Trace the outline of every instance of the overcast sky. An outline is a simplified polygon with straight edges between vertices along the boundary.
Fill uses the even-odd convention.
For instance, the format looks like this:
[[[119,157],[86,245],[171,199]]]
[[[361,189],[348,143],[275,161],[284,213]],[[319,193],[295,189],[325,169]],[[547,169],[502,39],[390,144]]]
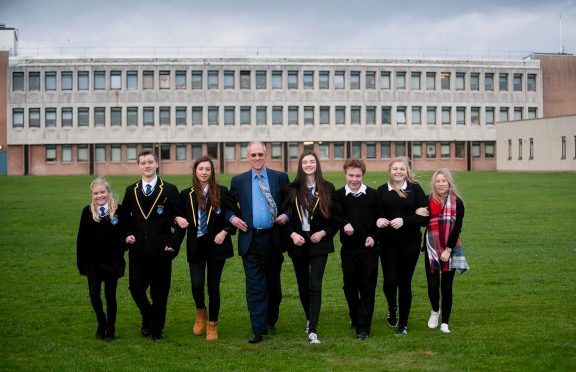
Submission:
[[[366,48],[461,51],[490,51],[495,53],[558,52],[561,47],[560,27],[565,52],[576,53],[576,0],[396,0],[187,0],[0,0],[0,22],[19,30],[20,48],[59,47],[265,47],[292,48]]]

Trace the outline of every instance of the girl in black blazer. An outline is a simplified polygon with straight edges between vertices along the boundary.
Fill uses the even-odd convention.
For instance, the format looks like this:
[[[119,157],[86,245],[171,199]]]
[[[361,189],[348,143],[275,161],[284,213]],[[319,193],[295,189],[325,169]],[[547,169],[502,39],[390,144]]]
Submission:
[[[97,318],[98,325],[95,338],[111,341],[115,338],[115,323],[117,310],[116,293],[118,279],[124,275],[125,267],[124,252],[125,248],[122,239],[122,233],[118,216],[118,204],[111,192],[109,184],[104,178],[99,177],[92,181],[90,188],[93,201],[82,210],[77,239],[77,266],[81,275],[87,276],[90,299]],[[102,300],[100,295],[102,283],[104,281],[104,290],[107,307],[107,314],[104,313]]]
[[[236,215],[240,215],[233,204],[231,196],[227,188],[216,183],[213,160],[208,156],[202,156],[193,163],[192,186],[181,191],[179,198],[179,208],[186,218],[177,217],[176,221],[180,227],[188,227],[180,233],[180,242],[187,230],[187,258],[189,265],[193,296],[197,310],[195,322],[193,329],[194,334],[199,335],[206,333],[206,341],[218,340],[217,325],[220,303],[220,281],[226,259],[233,256],[233,249],[230,235],[235,233],[235,229],[225,218],[227,210],[232,209]],[[206,275],[208,288],[209,303],[208,320],[206,310],[204,290]]]
[[[321,304],[321,296],[322,282],[328,255],[334,251],[333,237],[337,230],[330,222],[332,196],[335,190],[333,185],[323,179],[320,164],[315,152],[307,151],[300,156],[296,178],[288,187],[288,195],[284,207],[290,218],[290,222],[284,226],[289,243],[288,253],[292,260],[294,266],[300,298],[306,317],[306,330],[309,342],[318,345],[320,341],[317,336],[317,328]]]

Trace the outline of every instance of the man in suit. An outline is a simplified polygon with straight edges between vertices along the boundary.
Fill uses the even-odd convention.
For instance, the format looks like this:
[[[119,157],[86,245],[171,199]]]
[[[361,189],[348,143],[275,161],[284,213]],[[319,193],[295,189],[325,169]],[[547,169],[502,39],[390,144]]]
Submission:
[[[127,223],[124,238],[129,248],[129,288],[133,298],[140,311],[142,317],[141,332],[143,336],[156,340],[161,339],[165,321],[167,301],[171,283],[171,261],[179,252],[178,236],[173,232],[173,222],[176,215],[176,205],[178,197],[178,191],[175,186],[162,180],[157,176],[158,158],[154,150],[144,150],[137,156],[138,164],[142,177],[138,182],[127,187],[122,205]],[[150,301],[146,292],[150,287]]]
[[[279,225],[285,224],[288,220],[287,215],[281,213],[280,209],[283,204],[286,188],[289,182],[287,174],[266,168],[266,146],[261,142],[255,141],[248,144],[247,155],[251,165],[251,170],[233,177],[231,183],[231,193],[240,206],[241,217],[232,214],[229,220],[239,230],[238,243],[239,254],[242,258],[246,279],[246,291],[247,303],[252,326],[252,335],[248,341],[253,344],[262,341],[262,335],[267,334],[269,330],[275,330],[275,325],[279,316],[279,308],[282,297],[280,275],[283,258],[284,245]]]

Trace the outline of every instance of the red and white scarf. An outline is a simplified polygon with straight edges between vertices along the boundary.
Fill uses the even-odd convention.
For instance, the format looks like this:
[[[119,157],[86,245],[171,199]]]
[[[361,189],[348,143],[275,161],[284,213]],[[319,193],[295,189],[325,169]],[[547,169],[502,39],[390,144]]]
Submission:
[[[450,235],[454,228],[456,219],[456,197],[449,194],[446,198],[443,204],[434,199],[430,199],[430,219],[427,227],[426,240],[426,247],[429,260],[430,272],[434,272],[441,271],[445,272],[451,269],[449,262],[440,261],[440,257],[442,253],[447,247],[447,243]],[[454,251],[459,245],[461,248],[461,242],[459,237],[455,248],[451,247]]]

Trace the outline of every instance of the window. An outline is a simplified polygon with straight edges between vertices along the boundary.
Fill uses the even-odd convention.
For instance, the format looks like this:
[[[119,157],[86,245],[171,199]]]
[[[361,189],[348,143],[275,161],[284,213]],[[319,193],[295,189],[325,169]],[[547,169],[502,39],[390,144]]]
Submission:
[[[335,124],[338,125],[344,125],[345,123],[345,106],[336,106],[335,109]]]
[[[219,107],[217,106],[209,106],[208,109],[208,125],[219,125]]]
[[[320,115],[319,122],[321,124],[330,124],[330,107],[328,106],[320,106],[319,111],[319,117]]]
[[[272,71],[272,89],[283,89],[283,72],[281,71]]]
[[[126,75],[126,86],[127,90],[137,90],[138,88],[138,71],[127,71]]]
[[[154,89],[154,72],[152,71],[143,71],[143,89]]]
[[[478,91],[480,83],[479,82],[480,77],[479,73],[471,73],[470,76],[470,90],[474,91]]]
[[[465,115],[466,111],[466,107],[457,107],[456,110],[456,124],[459,125],[465,125],[466,123],[466,119]]]
[[[171,123],[171,108],[169,107],[160,107],[159,112],[159,121],[160,125],[170,125]]]
[[[536,119],[537,117],[537,108],[535,107],[529,107],[528,110],[528,119]]]
[[[39,128],[40,126],[40,109],[38,108],[29,108],[28,110],[29,114],[28,125],[31,129],[32,127]]]
[[[235,89],[235,72],[233,71],[224,71],[224,89]]]
[[[62,71],[61,74],[61,89],[64,90],[72,90],[73,88],[73,75],[71,71]]]
[[[192,159],[196,159],[202,156],[202,145],[200,144],[192,144]]]
[[[391,124],[391,107],[389,106],[383,106],[381,109],[381,124]]]
[[[186,79],[186,71],[182,70],[175,72],[175,88],[178,89],[186,89],[187,84]]]
[[[522,139],[518,139],[518,160],[522,160]]]
[[[422,146],[421,142],[413,142],[412,145],[412,156],[415,160],[416,159],[422,158]]]
[[[84,144],[80,144],[76,146],[77,152],[77,156],[76,158],[77,162],[87,162],[88,160],[88,145]]]
[[[163,161],[167,161],[171,160],[170,148],[170,144],[164,144],[164,143],[160,145],[160,160]]]
[[[283,125],[283,107],[281,106],[273,106],[272,111],[272,124],[275,125]]]
[[[191,72],[191,80],[192,78],[191,84],[191,88],[194,89],[203,89],[203,72],[201,71],[196,70]]]
[[[442,72],[440,75],[441,89],[444,90],[450,90],[450,82],[451,74],[448,72]]]
[[[485,83],[485,91],[493,91],[494,89],[494,74],[492,73],[485,73],[484,77]]]
[[[240,124],[243,125],[250,125],[251,123],[251,106],[241,106],[240,111]]]
[[[471,107],[471,111],[470,116],[471,124],[475,125],[479,125],[480,123],[480,107]]]
[[[314,89],[314,71],[304,71],[303,76],[303,88],[306,89]]]
[[[444,142],[442,143],[441,144],[441,158],[445,159],[449,159],[451,157],[450,150],[450,143],[446,143]]]
[[[46,145],[45,148],[45,154],[46,162],[55,162],[56,160],[56,146],[54,145]]]
[[[114,145],[110,145],[110,154],[111,162],[120,162],[122,161],[121,154],[121,145],[117,144],[112,144]]]
[[[465,157],[465,143],[463,142],[455,142],[455,158],[460,159],[464,159]]]
[[[240,73],[240,89],[250,89],[251,85],[250,81],[251,79],[251,75],[249,70],[241,70]]]
[[[127,115],[126,120],[127,126],[138,126],[138,107],[127,107]]]
[[[319,74],[319,88],[322,89],[329,89],[329,71],[320,71]]]
[[[256,125],[267,125],[267,107],[265,106],[257,106],[256,109]]]
[[[381,142],[381,158],[384,159],[390,159],[391,157],[391,147],[390,142]]]
[[[275,142],[277,143],[272,143],[270,147],[271,147],[271,159],[274,160],[280,160],[282,157],[282,148],[281,143],[279,143]]]
[[[73,109],[71,108],[62,108],[61,111],[61,121],[62,119],[61,126],[64,127],[72,127],[73,125]]]
[[[102,144],[96,144],[95,147],[95,161],[98,163],[102,163],[106,162],[106,146]]]
[[[376,157],[376,144],[373,142],[366,142],[366,158],[369,159],[375,159]]]
[[[500,111],[499,120],[501,122],[505,122],[509,121],[509,111],[508,107],[501,107],[499,113]]]
[[[345,87],[345,71],[335,71],[334,81],[334,85],[335,89],[344,89]]]
[[[208,78],[207,76],[208,82],[208,89],[218,89],[219,87],[219,72],[217,71],[208,71]]]
[[[422,120],[421,115],[421,107],[419,106],[413,106],[412,109],[412,124],[421,124]]]
[[[478,142],[472,142],[471,147],[472,157],[475,158],[480,158],[480,143]]]
[[[353,124],[361,124],[361,107],[359,106],[351,106],[350,111],[351,115],[350,116],[350,123]]]
[[[350,74],[350,89],[360,89],[360,71],[351,71]]]
[[[175,149],[176,147],[176,161],[183,161],[187,160],[187,148],[186,144],[176,144]]]
[[[29,82],[28,90],[31,91],[40,91],[40,72],[29,72]]]
[[[382,71],[381,73],[380,80],[380,89],[389,89],[391,88],[390,77],[390,72],[386,71]]]
[[[334,159],[336,160],[340,160],[344,159],[344,143],[340,142],[337,142],[333,144]]]
[[[77,77],[78,75],[77,88],[79,90],[88,90],[89,88],[89,72],[87,71],[79,71]]]
[[[299,158],[299,147],[298,143],[293,142],[289,142],[291,143],[288,143],[288,151],[289,159],[294,160]]]
[[[48,91],[55,91],[56,89],[56,72],[46,72],[45,75],[45,90]]]
[[[187,110],[186,106],[178,106],[180,107],[176,107],[176,125],[182,126],[186,126],[187,124]]]
[[[529,141],[529,160],[533,160],[534,156],[534,142],[533,138],[530,138]],[[575,138],[575,143],[576,141],[576,136]]]
[[[298,89],[298,71],[288,71],[288,89]]]
[[[561,160],[565,160],[566,158],[566,136],[562,136],[561,139]]]
[[[485,157],[488,158],[494,158],[495,156],[494,146],[494,142],[485,142]]]
[[[376,73],[375,71],[366,71],[365,74],[365,89],[375,89],[375,85]]]
[[[426,142],[426,158],[429,159],[435,159],[436,157],[436,143],[432,142],[428,142],[427,144]]]
[[[136,161],[137,157],[137,145],[135,144],[127,144],[125,145],[126,149],[126,160],[129,161]]]
[[[110,110],[110,125],[113,126],[121,126],[122,124],[122,108],[120,107],[112,107]]]
[[[154,107],[144,107],[143,110],[143,125],[146,126],[154,126]]]
[[[171,81],[170,71],[160,71],[159,74],[159,88],[162,89],[170,89]]]
[[[299,123],[299,117],[298,119],[299,113],[299,107],[297,106],[289,106],[288,109],[288,124],[291,125],[298,125]]]
[[[522,120],[523,116],[523,108],[521,107],[515,107],[514,110],[514,120]]]
[[[265,71],[256,71],[256,77],[255,75],[256,81],[256,89],[267,89],[267,72]]]
[[[225,152],[224,156],[225,160],[230,161],[232,161],[236,159],[235,150],[235,144],[233,143],[226,143],[225,146],[224,152]]]
[[[203,107],[199,106],[192,106],[192,125],[203,125]]]
[[[56,109],[57,108],[46,108],[45,111],[45,127],[56,127],[57,116]],[[80,113],[80,108],[79,111]]]
[[[456,90],[465,90],[465,73],[461,72],[457,72],[455,78],[456,76]]]
[[[494,124],[495,120],[495,108],[493,107],[486,107],[485,110],[485,123],[488,124]]]
[[[218,157],[218,144],[216,143],[207,143],[206,146],[207,150],[207,154],[215,159],[219,158]]]
[[[395,142],[395,156],[405,156],[406,154],[406,146],[404,142]]]
[[[105,121],[105,108],[103,107],[95,107],[94,110],[94,126],[105,126],[106,122]]]
[[[105,88],[105,72],[103,71],[95,71],[94,74],[94,82],[93,84],[94,90],[104,90]]]
[[[24,73],[22,72],[13,72],[12,79],[12,91],[24,91]]]
[[[427,72],[426,75],[426,89],[429,90],[436,90],[436,73],[434,72]]]
[[[405,125],[407,121],[406,116],[406,107],[404,106],[398,106],[396,109],[396,124],[399,125]]]
[[[442,107],[442,124],[445,125],[450,125],[451,123],[451,108],[449,107]]]
[[[367,125],[375,125],[376,123],[376,106],[366,106],[365,111],[365,120]]]
[[[353,157],[362,158],[362,153],[361,142],[352,142],[351,145],[351,156]]]
[[[235,107],[233,106],[225,106],[224,109],[224,124],[227,125],[235,125]]]
[[[536,74],[528,74],[527,77],[527,90],[530,91],[536,91]]]
[[[110,74],[110,89],[114,90],[118,90],[122,88],[121,71],[111,71]]]
[[[305,106],[304,109],[303,113],[304,115],[304,124],[307,125],[314,125],[314,106]]]
[[[506,73],[500,73],[499,76],[499,90],[502,91],[508,91],[508,74]]]
[[[327,143],[319,143],[318,146],[318,158],[321,160],[329,160],[330,158],[329,144]]]
[[[513,76],[513,90],[516,91],[522,91],[522,86],[523,74],[519,73],[515,73]]]
[[[411,72],[411,89],[414,90],[420,90],[421,88],[421,73],[419,72]]]
[[[436,125],[436,107],[432,107],[428,106],[427,109],[427,124],[430,125]]]
[[[398,89],[406,89],[406,73],[404,72],[396,72],[395,83],[395,88]]]

